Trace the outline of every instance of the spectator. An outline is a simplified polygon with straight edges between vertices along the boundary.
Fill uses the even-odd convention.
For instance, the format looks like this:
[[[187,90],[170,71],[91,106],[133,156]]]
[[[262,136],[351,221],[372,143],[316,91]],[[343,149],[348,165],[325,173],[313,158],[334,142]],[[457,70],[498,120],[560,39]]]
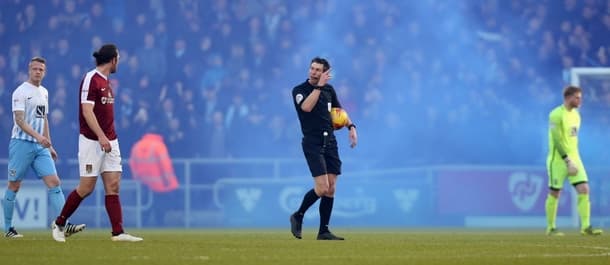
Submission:
[[[28,77],[18,66],[25,64],[26,59],[36,55],[48,56],[56,70],[47,77],[51,81],[63,76],[66,83],[58,88],[57,98],[65,93],[68,102],[73,101],[73,92],[90,61],[75,60],[71,56],[100,46],[105,39],[121,43],[123,64],[119,75],[127,95],[117,98],[117,125],[126,139],[135,139],[152,123],[168,130],[167,142],[179,135],[184,139],[199,138],[202,130],[212,134],[214,116],[223,115],[225,139],[235,139],[234,128],[248,127],[247,143],[238,144],[231,140],[227,148],[234,155],[246,156],[271,134],[282,140],[279,128],[295,126],[284,102],[272,102],[277,98],[284,98],[285,88],[304,77],[296,75],[312,55],[329,56],[339,63],[333,71],[337,91],[348,97],[349,113],[371,127],[388,128],[388,141],[397,142],[405,136],[435,139],[441,137],[471,142],[486,134],[470,130],[475,120],[491,132],[498,132],[513,142],[522,142],[509,132],[515,129],[522,114],[513,110],[521,108],[539,109],[553,101],[551,87],[561,87],[568,80],[570,67],[610,66],[606,37],[610,31],[610,15],[606,14],[607,1],[474,1],[461,2],[431,1],[417,2],[407,1],[357,2],[347,7],[341,2],[306,1],[302,2],[212,0],[206,5],[194,0],[162,1],[55,1],[0,1],[0,37],[5,45],[0,50],[0,79],[10,88]],[[482,147],[472,156],[446,158],[455,163],[476,163],[490,158],[497,163],[512,163],[537,160],[539,151],[514,154],[491,152]],[[605,130],[609,125],[601,122],[610,105],[603,95],[609,94],[596,80],[588,83],[584,106],[600,114],[587,117],[599,117],[598,129]],[[157,120],[156,107],[166,100],[174,102],[173,118]],[[200,148],[181,149],[177,156],[195,156],[195,150],[210,150],[211,142],[202,141]],[[443,146],[442,150],[426,144],[425,149],[438,153],[460,152],[462,147],[455,145]],[[517,87],[525,89],[529,97],[525,100],[517,99],[511,92]],[[58,109],[69,122],[76,110],[58,105]],[[384,151],[389,156],[405,147],[391,145]],[[421,128],[408,128],[396,119],[419,124]],[[430,156],[425,162],[436,163],[445,158]],[[95,26],[109,19],[112,24],[105,29]],[[0,93],[0,98],[5,106],[10,99]],[[524,142],[541,141],[535,135]],[[52,104],[61,104],[62,100],[51,98]],[[239,100],[241,105],[236,108],[234,100]]]

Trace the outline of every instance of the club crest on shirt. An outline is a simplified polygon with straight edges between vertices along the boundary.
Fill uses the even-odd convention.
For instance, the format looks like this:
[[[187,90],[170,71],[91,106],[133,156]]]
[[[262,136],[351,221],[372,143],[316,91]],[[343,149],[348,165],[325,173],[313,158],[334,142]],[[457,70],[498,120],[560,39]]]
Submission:
[[[297,94],[295,97],[295,102],[298,104],[300,104],[303,99],[303,95],[301,94]]]

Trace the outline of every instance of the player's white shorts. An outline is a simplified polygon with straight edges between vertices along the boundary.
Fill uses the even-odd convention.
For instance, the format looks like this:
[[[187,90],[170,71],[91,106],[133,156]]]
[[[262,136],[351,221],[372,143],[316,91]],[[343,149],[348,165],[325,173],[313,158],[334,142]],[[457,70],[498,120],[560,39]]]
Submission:
[[[107,153],[102,150],[98,141],[92,140],[87,138],[81,134],[79,137],[78,155],[80,176],[85,177],[89,176],[94,177],[98,176],[104,172],[122,172],[121,156],[118,139],[112,140],[110,142],[112,148],[111,152]]]

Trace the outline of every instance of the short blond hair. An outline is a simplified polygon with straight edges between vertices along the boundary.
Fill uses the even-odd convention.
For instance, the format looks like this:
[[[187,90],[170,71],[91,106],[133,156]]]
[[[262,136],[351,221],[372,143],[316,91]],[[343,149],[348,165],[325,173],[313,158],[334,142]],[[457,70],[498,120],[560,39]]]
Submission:
[[[30,61],[30,63],[33,62],[38,62],[44,64],[46,64],[46,60],[42,57],[38,56],[33,57]]]

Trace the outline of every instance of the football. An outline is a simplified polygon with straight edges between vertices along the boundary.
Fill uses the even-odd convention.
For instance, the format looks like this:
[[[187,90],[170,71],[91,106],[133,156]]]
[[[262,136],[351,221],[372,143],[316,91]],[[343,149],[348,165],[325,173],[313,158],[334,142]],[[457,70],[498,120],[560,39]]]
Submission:
[[[349,117],[347,113],[344,109],[340,108],[332,108],[331,111],[331,117],[333,126],[335,130],[341,129],[342,128],[347,125],[349,118],[347,117]]]

